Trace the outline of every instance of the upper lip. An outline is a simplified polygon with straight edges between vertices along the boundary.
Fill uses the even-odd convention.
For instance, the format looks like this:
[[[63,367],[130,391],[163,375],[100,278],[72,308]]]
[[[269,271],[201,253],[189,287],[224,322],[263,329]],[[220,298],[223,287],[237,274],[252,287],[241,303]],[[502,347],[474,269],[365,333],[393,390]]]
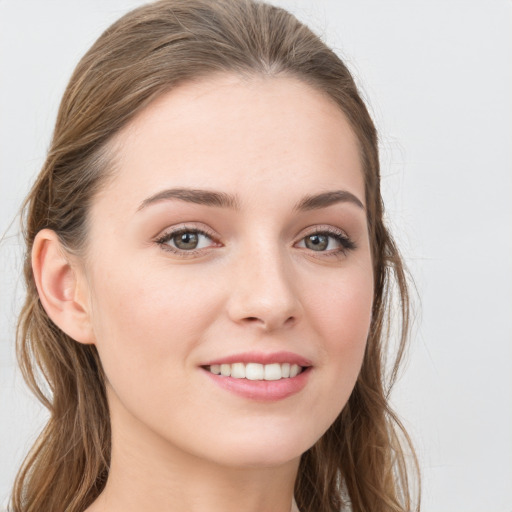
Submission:
[[[296,364],[303,367],[312,366],[312,362],[308,359],[295,353],[286,351],[264,353],[262,352],[247,352],[229,355],[205,362],[202,366],[207,366],[224,364],[245,363],[257,363],[261,364],[284,363]]]

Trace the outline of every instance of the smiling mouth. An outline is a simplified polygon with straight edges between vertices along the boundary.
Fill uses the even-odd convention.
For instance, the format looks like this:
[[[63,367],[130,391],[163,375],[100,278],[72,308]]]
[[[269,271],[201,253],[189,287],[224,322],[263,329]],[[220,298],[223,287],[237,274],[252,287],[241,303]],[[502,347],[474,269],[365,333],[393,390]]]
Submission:
[[[307,368],[291,363],[273,363],[269,364],[251,363],[238,363],[229,364],[215,364],[202,367],[213,374],[236,379],[245,379],[255,381],[260,380],[273,381],[292,378],[302,373]]]

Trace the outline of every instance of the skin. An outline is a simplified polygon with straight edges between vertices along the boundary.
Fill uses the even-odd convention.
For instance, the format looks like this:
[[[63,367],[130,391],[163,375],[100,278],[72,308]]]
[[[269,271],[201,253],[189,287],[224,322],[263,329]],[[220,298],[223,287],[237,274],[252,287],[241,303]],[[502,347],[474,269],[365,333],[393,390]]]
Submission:
[[[300,455],[317,441],[336,418],[347,401],[361,366],[371,318],[373,280],[362,171],[357,141],[344,115],[327,97],[292,77],[244,79],[224,74],[181,86],[156,100],[117,135],[112,145],[116,162],[116,176],[92,202],[87,254],[78,260],[62,251],[52,231],[39,232],[34,248],[34,271],[43,304],[55,322],[80,343],[95,343],[105,370],[113,436],[112,463],[107,488],[87,512],[192,511],[289,512]],[[291,351],[312,362],[305,388],[278,401],[262,401],[240,396],[217,386],[202,367],[207,361],[249,351],[261,353]],[[239,209],[192,203],[178,199],[159,199],[141,207],[144,201],[167,189],[176,187],[219,191],[237,196]],[[175,254],[168,249],[177,239],[161,243],[164,233],[183,227],[208,231],[212,237],[201,236],[198,252]],[[362,202],[342,201],[317,209],[298,212],[293,208],[304,196],[337,190],[348,191]],[[327,248],[310,245],[312,234],[334,229],[350,239],[356,248],[345,250],[337,239],[329,235]]]

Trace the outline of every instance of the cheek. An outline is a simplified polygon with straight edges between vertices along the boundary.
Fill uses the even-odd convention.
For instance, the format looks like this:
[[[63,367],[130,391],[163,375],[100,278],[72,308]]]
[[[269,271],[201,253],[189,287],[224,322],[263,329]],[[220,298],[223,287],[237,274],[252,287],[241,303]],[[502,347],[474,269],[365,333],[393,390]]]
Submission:
[[[373,301],[373,278],[371,269],[361,267],[352,272],[340,273],[339,279],[331,279],[325,282],[323,286],[317,286],[309,298],[310,308],[314,317],[313,321],[318,332],[322,333],[327,345],[325,349],[335,351],[343,351],[348,349],[352,346],[360,346],[365,344],[370,326]]]
[[[103,271],[98,271],[95,276],[94,325],[97,339],[96,344],[110,391],[109,400],[112,418],[132,426],[132,418],[137,418],[154,430],[162,432],[165,438],[181,420],[180,415],[186,416],[191,414],[187,405],[196,403],[198,394],[190,384],[191,356],[215,313],[214,306],[218,299],[213,296],[214,289],[205,289],[203,279],[195,279],[184,269],[172,272],[168,267],[132,265],[118,265],[108,278]]]
[[[161,263],[152,266],[141,264],[136,260],[133,264],[117,265],[114,272],[108,273],[102,269],[97,269],[93,275],[94,289],[94,314],[103,320],[103,328],[107,325],[133,333],[141,329],[155,332],[166,331],[171,334],[179,320],[180,328],[192,327],[191,323],[184,321],[187,317],[198,319],[195,313],[203,307],[203,303],[207,301],[208,295],[204,293],[205,289],[204,282],[198,274],[191,275],[190,270],[172,269]]]
[[[354,386],[362,364],[371,321],[373,298],[373,278],[371,267],[365,266],[356,269],[352,272],[340,273],[339,279],[332,279],[324,283],[323,289],[318,286],[310,296],[309,301],[313,330],[321,336],[321,363],[325,388],[330,390],[321,406],[325,420],[325,429],[334,420],[346,403]]]
[[[190,272],[182,270],[171,272],[167,269],[156,267],[149,268],[136,265],[125,266],[121,264],[116,267],[116,271],[106,275],[105,271],[98,269],[94,275],[94,288],[93,321],[97,344],[107,377],[134,372],[141,373],[149,369],[155,371],[160,368],[169,371],[163,366],[173,366],[174,370],[187,365],[187,355],[200,340],[201,333],[215,315],[215,298],[211,289],[205,288],[203,279],[191,278]]]

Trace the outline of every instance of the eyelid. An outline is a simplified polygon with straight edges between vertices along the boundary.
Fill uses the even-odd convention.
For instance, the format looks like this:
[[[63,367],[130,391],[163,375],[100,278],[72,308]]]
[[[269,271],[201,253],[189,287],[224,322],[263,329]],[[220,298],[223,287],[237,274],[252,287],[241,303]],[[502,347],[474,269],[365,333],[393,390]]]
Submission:
[[[311,226],[301,233],[299,239],[294,245],[304,241],[308,236],[317,235],[326,235],[336,239],[341,246],[340,248],[327,251],[316,251],[310,250],[306,247],[302,247],[299,249],[304,249],[311,253],[316,253],[315,257],[337,257],[346,255],[351,250],[357,249],[357,245],[344,230],[330,225],[317,225],[315,226]]]
[[[196,225],[184,224],[169,227],[154,238],[154,242],[160,246],[162,250],[172,253],[184,258],[193,256],[200,253],[203,254],[210,249],[216,246],[218,247],[222,245],[218,241],[218,235],[209,228],[203,225],[199,227]],[[180,249],[167,244],[167,242],[177,235],[184,232],[191,232],[206,236],[213,242],[212,245],[206,248],[187,250]]]
[[[305,237],[309,235],[318,233],[337,234],[345,237],[350,238],[346,232],[346,231],[340,228],[328,224],[322,225],[324,224],[316,224],[307,227],[302,230],[298,236],[299,239],[303,239]]]
[[[219,236],[209,228],[204,225],[200,226],[188,224],[172,226],[166,229],[154,238],[154,242],[161,246],[162,250],[173,253],[183,258],[192,257],[200,254],[204,255],[214,248],[223,246],[218,240]],[[345,255],[350,251],[357,248],[357,246],[344,230],[330,225],[315,225],[304,229],[301,233],[299,239],[293,244],[294,248],[298,243],[303,242],[306,237],[314,235],[326,235],[336,239],[340,246],[339,248],[325,251],[315,251],[306,247],[299,248],[313,254],[317,257],[338,257]],[[196,249],[186,250],[171,246],[167,243],[175,236],[184,232],[193,232],[207,237],[212,241],[212,245]]]

